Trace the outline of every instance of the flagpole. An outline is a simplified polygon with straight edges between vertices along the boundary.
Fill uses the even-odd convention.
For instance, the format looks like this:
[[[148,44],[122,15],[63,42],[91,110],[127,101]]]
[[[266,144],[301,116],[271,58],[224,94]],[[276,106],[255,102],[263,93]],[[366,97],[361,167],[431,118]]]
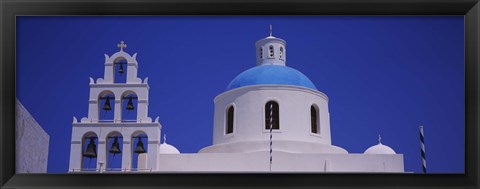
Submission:
[[[272,167],[272,137],[273,121],[273,103],[271,103],[270,106],[270,161],[269,170],[271,173]]]
[[[425,152],[424,137],[423,126],[419,126],[420,134],[421,153],[422,166],[422,170],[425,175],[426,172],[426,161]]]

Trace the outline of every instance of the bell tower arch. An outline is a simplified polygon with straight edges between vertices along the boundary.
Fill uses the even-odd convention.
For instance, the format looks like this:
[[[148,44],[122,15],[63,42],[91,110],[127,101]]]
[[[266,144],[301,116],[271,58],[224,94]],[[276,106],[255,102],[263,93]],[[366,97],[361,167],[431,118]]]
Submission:
[[[137,53],[131,55],[124,50],[128,46],[123,40],[117,45],[119,51],[110,56],[105,54],[103,78],[94,79],[90,78],[90,90],[88,104],[88,115],[79,121],[74,117],[73,122],[69,172],[87,171],[109,172],[110,171],[143,171],[132,165],[132,158],[135,153],[139,153],[147,160],[142,162],[142,166],[143,170],[147,170],[156,169],[157,163],[157,153],[160,143],[161,125],[158,120],[158,116],[155,120],[148,116],[149,91],[148,78],[141,79],[137,77],[138,67],[138,63],[136,59]],[[116,160],[122,160],[116,168],[111,170],[113,160],[108,159],[115,155]],[[88,164],[88,171],[86,167],[85,158],[94,163]],[[120,81],[114,77],[124,77],[124,81]],[[136,150],[147,147],[148,145],[148,150]]]

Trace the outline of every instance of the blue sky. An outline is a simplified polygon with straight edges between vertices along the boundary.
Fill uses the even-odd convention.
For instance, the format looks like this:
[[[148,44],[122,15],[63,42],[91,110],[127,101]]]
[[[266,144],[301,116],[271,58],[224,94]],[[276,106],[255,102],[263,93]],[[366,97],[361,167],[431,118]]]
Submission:
[[[361,153],[369,147],[378,143],[378,134],[382,135],[382,143],[404,155],[405,171],[421,173],[419,134],[418,125],[424,125],[428,173],[464,173],[464,21],[462,16],[214,16],[96,17],[92,16],[76,17],[19,17],[17,19],[17,97],[50,136],[50,146],[48,166],[48,173],[66,173],[68,168],[72,121],[73,115],[79,119],[88,115],[89,76],[95,79],[103,77],[104,54],[111,55],[119,50],[116,45],[123,39],[129,46],[124,50],[131,54],[138,52],[139,71],[138,76],[143,79],[148,76],[150,88],[149,116],[153,118],[159,116],[169,143],[175,146],[183,153],[193,153],[212,144],[213,118],[213,98],[224,91],[231,80],[242,71],[255,66],[255,41],[268,36],[269,23],[273,25],[273,35],[287,41],[287,65],[300,71],[310,78],[317,88],[329,97],[332,143],[345,149],[351,153]]]

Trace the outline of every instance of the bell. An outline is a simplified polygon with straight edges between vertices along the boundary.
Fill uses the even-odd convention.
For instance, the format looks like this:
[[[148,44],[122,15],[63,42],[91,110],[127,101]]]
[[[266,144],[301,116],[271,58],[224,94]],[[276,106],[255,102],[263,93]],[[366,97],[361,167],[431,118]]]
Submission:
[[[131,95],[129,98],[129,101],[128,101],[126,109],[129,110],[134,110],[134,107]]]
[[[96,150],[96,146],[94,142],[94,138],[92,137],[91,136],[90,141],[85,152],[84,152],[83,156],[89,158],[96,158],[97,156]]]
[[[103,110],[108,111],[110,111],[112,109],[110,105],[110,101],[109,103],[110,98],[111,97],[107,96],[105,102],[104,107],[103,105]]]
[[[124,73],[123,64],[122,63],[118,63],[120,64],[120,67],[118,71],[119,74],[123,74]]]
[[[118,137],[115,137],[111,147],[109,151],[111,153],[115,155],[116,154],[121,153],[120,146],[119,147]]]
[[[146,150],[145,149],[142,141],[140,137],[139,140],[137,144],[136,148],[134,152],[138,154],[145,153],[146,153]]]

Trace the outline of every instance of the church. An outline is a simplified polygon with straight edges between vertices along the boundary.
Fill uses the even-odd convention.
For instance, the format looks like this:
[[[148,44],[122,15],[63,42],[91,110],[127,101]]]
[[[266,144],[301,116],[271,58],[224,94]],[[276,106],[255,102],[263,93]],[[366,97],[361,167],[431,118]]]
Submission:
[[[389,146],[382,144],[380,135],[376,145],[366,148],[365,153],[350,153],[341,147],[332,145],[331,138],[328,96],[317,89],[314,83],[300,71],[287,66],[286,41],[273,36],[270,26],[270,35],[256,42],[256,66],[242,72],[229,83],[225,91],[214,98],[213,144],[203,148],[196,153],[183,153],[167,142],[166,136],[161,134],[162,126],[157,116],[154,120],[148,116],[149,88],[148,78],[141,79],[137,74],[139,64],[136,59],[137,53],[131,55],[125,51],[127,44],[122,41],[118,45],[119,51],[110,56],[105,54],[104,77],[96,79],[90,78],[90,94],[88,108],[88,116],[80,119],[73,117],[69,173],[164,173],[169,172],[210,173],[235,172],[240,173],[265,172],[354,172],[358,173],[377,172],[404,172],[403,154],[398,154]]]

